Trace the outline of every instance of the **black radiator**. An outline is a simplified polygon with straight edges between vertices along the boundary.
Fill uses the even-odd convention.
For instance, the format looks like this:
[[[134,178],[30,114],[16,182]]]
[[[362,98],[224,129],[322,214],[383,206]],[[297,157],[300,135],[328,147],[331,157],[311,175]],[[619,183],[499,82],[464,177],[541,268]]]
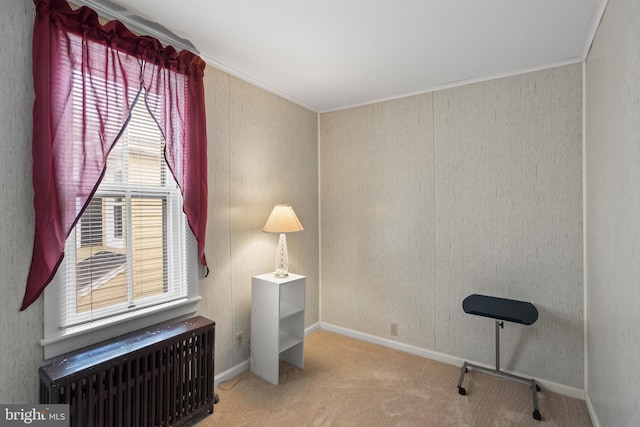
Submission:
[[[206,412],[213,413],[214,397],[214,357],[215,323],[203,317],[195,317],[190,319],[156,326],[129,334],[103,343],[99,346],[74,353],[40,368],[40,404],[70,404],[70,425],[79,427],[102,426],[108,427],[127,426],[181,426],[203,416]]]

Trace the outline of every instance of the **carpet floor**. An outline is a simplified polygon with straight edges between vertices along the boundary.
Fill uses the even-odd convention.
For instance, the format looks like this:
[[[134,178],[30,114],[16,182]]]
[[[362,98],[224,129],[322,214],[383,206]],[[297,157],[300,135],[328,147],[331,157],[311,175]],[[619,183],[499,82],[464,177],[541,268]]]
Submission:
[[[545,390],[537,393],[542,421],[534,420],[532,416],[533,407],[530,388],[526,385],[504,380],[471,369],[463,381],[468,395],[460,396],[456,388],[461,368],[319,329],[305,338],[304,369],[299,369],[285,362],[280,362],[279,386],[275,386],[247,371],[220,385],[215,390],[221,401],[215,405],[214,413],[198,422],[197,427],[242,426],[319,426],[490,426],[585,427],[592,426],[585,402]]]

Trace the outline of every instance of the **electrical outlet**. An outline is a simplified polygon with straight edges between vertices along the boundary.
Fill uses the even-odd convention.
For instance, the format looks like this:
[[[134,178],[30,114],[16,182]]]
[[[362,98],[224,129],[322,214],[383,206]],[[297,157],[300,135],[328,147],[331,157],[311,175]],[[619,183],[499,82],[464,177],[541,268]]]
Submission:
[[[398,324],[396,323],[391,323],[390,326],[390,335],[393,336],[398,336]]]
[[[235,345],[237,349],[241,349],[244,343],[244,331],[241,331],[235,334]]]

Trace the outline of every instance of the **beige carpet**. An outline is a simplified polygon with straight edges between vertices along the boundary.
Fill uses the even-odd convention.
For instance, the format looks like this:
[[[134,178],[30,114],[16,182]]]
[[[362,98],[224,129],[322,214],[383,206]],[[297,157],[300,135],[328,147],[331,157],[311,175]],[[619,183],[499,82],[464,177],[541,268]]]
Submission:
[[[531,392],[528,386],[504,380],[471,370],[465,377],[466,396],[459,395],[457,389],[460,368],[326,331],[320,330],[309,335],[305,341],[304,369],[298,369],[284,362],[280,364],[280,384],[276,386],[247,371],[215,389],[221,398],[213,413],[199,422],[198,427],[239,426],[507,426],[559,426],[592,426],[585,402],[543,390],[538,395],[542,421],[533,420]]]

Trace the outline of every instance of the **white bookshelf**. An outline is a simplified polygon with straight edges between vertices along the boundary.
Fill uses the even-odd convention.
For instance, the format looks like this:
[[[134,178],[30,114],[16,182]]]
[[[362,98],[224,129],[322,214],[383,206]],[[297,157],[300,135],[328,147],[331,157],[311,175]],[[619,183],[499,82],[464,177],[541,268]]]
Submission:
[[[288,277],[282,278],[276,278],[272,272],[252,277],[251,343],[251,371],[257,375],[274,384],[278,385],[279,369],[279,361],[283,360],[299,368],[303,368],[305,292],[306,278],[300,275],[289,273]]]

